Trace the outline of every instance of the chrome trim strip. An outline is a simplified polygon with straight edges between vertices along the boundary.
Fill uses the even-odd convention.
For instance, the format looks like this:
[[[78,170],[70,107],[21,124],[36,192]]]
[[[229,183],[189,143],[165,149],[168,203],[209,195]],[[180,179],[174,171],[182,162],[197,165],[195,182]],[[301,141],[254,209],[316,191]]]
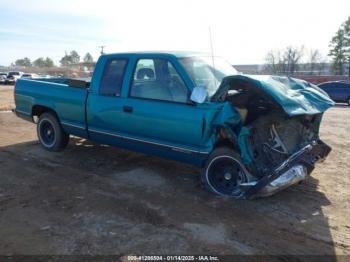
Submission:
[[[46,81],[41,78],[38,78],[42,80],[30,79],[17,79],[23,81],[23,80],[27,81],[40,83],[49,84],[54,85],[52,84],[57,85],[67,87],[69,86],[66,84],[58,83],[56,82]]]
[[[30,115],[32,114],[21,110],[15,109],[15,112],[18,113],[24,114],[28,116],[32,116]]]
[[[204,152],[187,149],[173,146],[168,145],[154,142],[147,141],[135,138],[128,137],[120,135],[110,133],[89,128],[88,131],[90,132],[102,134],[111,136],[123,139],[136,141],[139,142],[146,143],[158,146],[166,147],[169,148],[174,151],[186,153],[191,153],[202,154],[206,155],[210,153],[206,152]]]
[[[80,126],[68,123],[64,121],[60,121],[62,125],[68,126],[80,129],[85,130],[85,127]]]

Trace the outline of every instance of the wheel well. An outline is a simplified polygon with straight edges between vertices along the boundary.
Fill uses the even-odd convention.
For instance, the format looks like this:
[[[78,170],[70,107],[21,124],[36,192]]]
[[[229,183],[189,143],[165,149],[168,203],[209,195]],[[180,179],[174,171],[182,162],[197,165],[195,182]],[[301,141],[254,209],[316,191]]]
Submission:
[[[231,131],[226,128],[219,128],[217,131],[217,135],[215,144],[214,145],[214,149],[220,147],[227,147],[232,149],[238,152],[240,152],[238,143],[236,135]]]
[[[32,107],[32,116],[35,116],[40,117],[40,115],[44,113],[49,112],[56,116],[57,118],[57,116],[56,112],[52,109],[48,107],[39,105],[36,105]]]
[[[224,147],[228,147],[232,149],[234,149],[234,150],[239,152],[239,150],[238,145],[231,140],[227,138],[223,139],[221,139],[217,140],[214,146],[214,150],[215,148]]]

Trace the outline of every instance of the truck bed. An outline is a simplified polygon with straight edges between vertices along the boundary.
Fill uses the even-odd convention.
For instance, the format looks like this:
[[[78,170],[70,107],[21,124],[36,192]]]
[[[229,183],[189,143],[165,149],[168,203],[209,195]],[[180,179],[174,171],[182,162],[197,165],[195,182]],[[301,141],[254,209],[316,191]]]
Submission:
[[[68,129],[67,131],[73,131],[73,134],[85,137],[86,135],[85,112],[85,104],[88,92],[89,82],[79,79],[55,78],[57,79],[51,79],[29,80],[21,79],[17,81],[15,89],[16,113],[32,116],[38,106],[50,108],[56,112],[64,129]]]

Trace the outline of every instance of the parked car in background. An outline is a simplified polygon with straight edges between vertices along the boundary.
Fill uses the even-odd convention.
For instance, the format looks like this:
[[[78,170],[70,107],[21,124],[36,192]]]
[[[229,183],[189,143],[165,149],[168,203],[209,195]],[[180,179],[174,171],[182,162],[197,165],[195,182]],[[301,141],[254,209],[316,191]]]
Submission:
[[[6,82],[7,77],[7,73],[0,73],[0,84],[5,84]]]
[[[15,84],[17,80],[18,79],[25,73],[18,71],[12,71],[8,73],[7,78],[5,84]]]
[[[332,82],[327,82],[319,84],[318,86],[327,93],[330,97],[330,98],[336,102],[344,103],[348,103],[349,106],[350,104],[350,81],[334,81]]]
[[[59,151],[68,145],[70,135],[76,136],[107,144],[197,165],[203,168],[201,179],[205,188],[216,194],[236,198],[247,198],[270,195],[291,185],[301,182],[312,172],[316,163],[326,157],[332,149],[319,139],[319,127],[323,113],[335,103],[319,88],[305,81],[284,77],[260,76],[245,76],[240,74],[225,60],[205,54],[180,52],[164,53],[144,53],[105,54],[99,58],[91,81],[73,79],[55,78],[37,81],[21,79],[16,83],[15,91],[16,115],[31,121],[38,118],[37,131],[40,143],[47,151]]]
[[[41,78],[38,74],[26,73],[24,73],[21,77],[21,79],[36,79]]]
[[[53,78],[49,75],[45,74],[39,74],[39,76],[38,74],[39,78],[47,78],[45,79]]]

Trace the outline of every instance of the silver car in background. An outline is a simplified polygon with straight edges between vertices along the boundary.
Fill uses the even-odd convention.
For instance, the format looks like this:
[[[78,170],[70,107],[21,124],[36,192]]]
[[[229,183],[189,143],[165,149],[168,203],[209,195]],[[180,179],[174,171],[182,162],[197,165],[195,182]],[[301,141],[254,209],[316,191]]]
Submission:
[[[36,79],[41,78],[38,74],[30,73],[24,73],[21,77],[21,79]]]
[[[0,84],[5,84],[6,83],[7,75],[9,74],[5,73],[2,73],[1,71],[0,76]]]
[[[15,84],[17,80],[17,79],[21,78],[21,77],[24,73],[20,71],[12,71],[8,73],[7,78],[5,84]]]

